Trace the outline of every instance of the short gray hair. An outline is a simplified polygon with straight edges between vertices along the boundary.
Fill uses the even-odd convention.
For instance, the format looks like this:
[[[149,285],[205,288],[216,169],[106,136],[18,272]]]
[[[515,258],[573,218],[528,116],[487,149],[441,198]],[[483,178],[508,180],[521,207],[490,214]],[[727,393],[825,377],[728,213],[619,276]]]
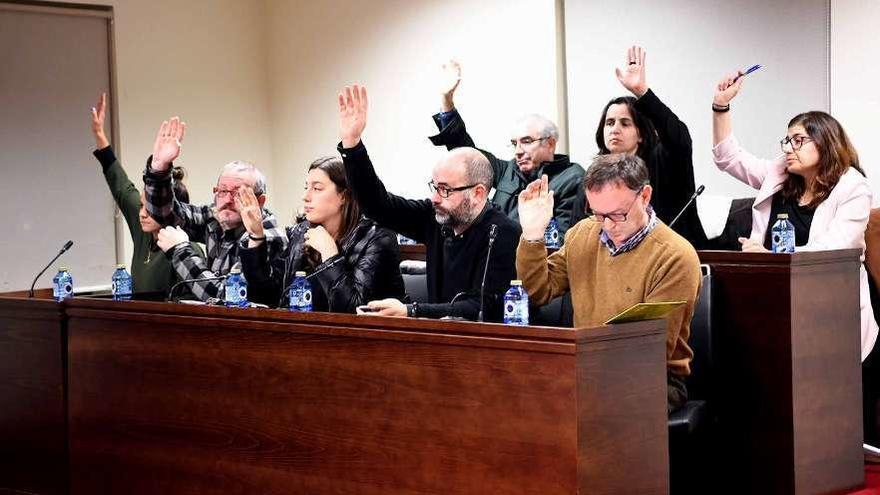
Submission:
[[[584,188],[589,191],[598,191],[608,184],[621,183],[631,190],[636,191],[651,183],[648,171],[643,160],[636,155],[618,154],[598,155],[594,160],[584,176]]]
[[[517,122],[518,123],[528,122],[531,123],[537,123],[540,129],[539,131],[542,137],[551,137],[558,142],[559,136],[558,126],[552,121],[540,114],[528,114],[521,117]]]
[[[244,172],[251,173],[254,177],[254,187],[253,185],[254,194],[258,196],[267,193],[267,181],[265,175],[253,164],[249,162],[240,160],[236,160],[225,165],[221,175],[231,172]]]

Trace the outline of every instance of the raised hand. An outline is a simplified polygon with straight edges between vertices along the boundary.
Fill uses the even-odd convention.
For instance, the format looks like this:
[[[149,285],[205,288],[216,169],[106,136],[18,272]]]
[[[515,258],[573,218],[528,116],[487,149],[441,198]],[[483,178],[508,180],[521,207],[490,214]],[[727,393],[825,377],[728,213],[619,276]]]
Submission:
[[[626,65],[623,70],[616,68],[615,72],[618,79],[621,84],[638,98],[642,96],[647,92],[649,88],[646,81],[645,68],[646,51],[640,47],[634,45],[627,50],[626,61]]]
[[[743,83],[744,78],[740,77],[744,74],[742,71],[739,71],[726,75],[717,85],[713,100],[713,104],[717,106],[722,107],[729,105],[730,101],[737,95]]]
[[[339,133],[344,148],[351,148],[355,146],[360,142],[362,134],[366,126],[368,109],[368,101],[366,88],[356,85],[351,86],[347,86],[338,94],[339,116]]]
[[[106,111],[106,93],[102,93],[96,107],[91,107],[91,129],[96,141],[96,146],[98,150],[103,149],[110,145],[104,130],[104,126]]]
[[[322,262],[327,260],[338,253],[338,248],[334,239],[323,226],[318,226],[308,230],[305,234],[304,240],[304,244],[311,247],[320,253],[322,257]]]
[[[157,244],[162,251],[166,252],[179,244],[189,242],[188,235],[179,227],[166,226],[158,232]]]
[[[553,191],[548,190],[548,175],[542,175],[540,179],[533,181],[518,196],[518,211],[523,237],[527,240],[535,241],[544,239],[544,233],[553,216]]]
[[[454,107],[454,93],[460,83],[461,77],[461,69],[460,64],[456,61],[452,59],[441,65],[441,75],[439,79],[439,88],[441,92],[442,103],[441,108],[443,112],[450,112]]]
[[[154,143],[151,167],[154,171],[160,172],[164,172],[168,170],[172,162],[179,156],[182,142],[185,134],[186,124],[180,121],[179,117],[175,116],[161,124]]]
[[[262,221],[262,209],[252,188],[243,184],[237,190],[235,194],[235,204],[244,225],[250,237],[255,238],[264,238],[265,236]],[[263,239],[249,239],[249,247],[255,247],[261,243]]]

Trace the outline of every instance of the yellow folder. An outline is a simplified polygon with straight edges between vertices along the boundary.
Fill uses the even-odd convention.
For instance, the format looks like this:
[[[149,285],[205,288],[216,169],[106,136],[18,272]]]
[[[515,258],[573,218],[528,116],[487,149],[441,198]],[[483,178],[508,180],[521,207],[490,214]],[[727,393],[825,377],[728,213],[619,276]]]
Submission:
[[[612,317],[605,322],[606,325],[619,323],[657,319],[661,318],[673,310],[685,304],[687,301],[671,301],[669,302],[644,302],[635,304],[618,314]]]

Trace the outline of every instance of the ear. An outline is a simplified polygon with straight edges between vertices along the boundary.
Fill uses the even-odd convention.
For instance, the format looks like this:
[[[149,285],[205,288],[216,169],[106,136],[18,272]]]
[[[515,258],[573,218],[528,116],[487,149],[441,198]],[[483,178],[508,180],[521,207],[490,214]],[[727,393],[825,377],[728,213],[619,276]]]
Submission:
[[[263,208],[264,205],[267,199],[265,194],[259,194],[261,195],[257,196],[257,200],[260,207]]]
[[[651,199],[653,190],[651,185],[645,185],[641,193],[641,197],[646,205],[649,204]]]
[[[546,141],[549,148],[550,148],[555,151],[557,143],[557,139],[552,137],[549,137]]]

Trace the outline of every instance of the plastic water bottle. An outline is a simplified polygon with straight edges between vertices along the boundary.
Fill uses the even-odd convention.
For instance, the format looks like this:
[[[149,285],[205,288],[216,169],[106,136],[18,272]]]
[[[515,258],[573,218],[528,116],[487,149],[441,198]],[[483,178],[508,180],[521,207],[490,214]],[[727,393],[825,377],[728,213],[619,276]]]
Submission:
[[[413,240],[401,234],[397,234],[398,242],[399,245],[413,245],[417,243]]]
[[[788,219],[788,215],[784,213],[779,213],[776,220],[771,229],[771,250],[775,253],[795,253],[795,232],[793,224]]]
[[[73,297],[73,279],[67,267],[61,267],[53,279],[53,296],[56,301],[61,301],[65,299]]]
[[[306,278],[306,273],[303,271],[296,271],[295,278],[289,290],[289,310],[297,312],[308,312],[312,311],[312,290],[310,282]]]
[[[125,268],[125,264],[118,264],[113,274],[111,281],[112,281],[111,288],[113,300],[132,300],[132,278]]]
[[[557,221],[552,217],[549,223],[545,230],[544,239],[546,248],[557,249],[561,247],[560,235]]]
[[[505,293],[504,300],[504,323],[510,325],[527,326],[529,323],[529,301],[528,294],[522,286],[521,280],[512,280],[510,289]]]
[[[230,271],[225,283],[225,287],[224,304],[228,307],[248,307],[247,290],[247,283],[241,272],[241,268],[235,265]]]

